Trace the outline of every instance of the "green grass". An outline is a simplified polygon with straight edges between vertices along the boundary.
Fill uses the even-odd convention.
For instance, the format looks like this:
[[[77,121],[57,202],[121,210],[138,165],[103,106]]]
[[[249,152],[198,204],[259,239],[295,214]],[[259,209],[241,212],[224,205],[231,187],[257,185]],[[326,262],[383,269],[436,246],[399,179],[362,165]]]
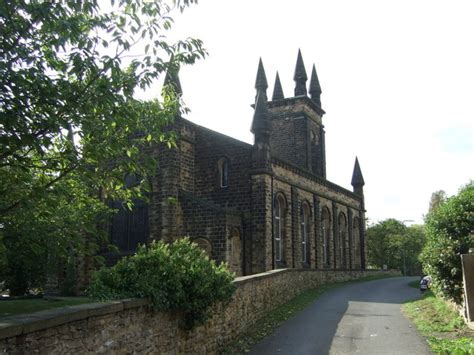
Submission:
[[[305,291],[288,302],[280,306],[258,321],[249,328],[246,333],[239,337],[239,339],[227,347],[221,352],[224,354],[238,354],[248,352],[252,346],[264,338],[270,335],[284,322],[303,310],[317,299],[324,293],[328,291],[348,284],[376,280],[395,276],[369,276],[356,280],[322,285],[317,288]]]
[[[0,318],[10,316],[32,313],[37,311],[68,306],[94,302],[91,299],[83,297],[78,297],[76,298],[43,299],[41,298],[30,299],[6,300],[0,300]]]
[[[427,291],[421,299],[407,302],[403,306],[403,310],[414,323],[422,335],[426,337],[433,351],[438,354],[463,354],[474,355],[474,331],[470,330],[465,324],[461,316],[442,300],[436,297],[431,291]]]

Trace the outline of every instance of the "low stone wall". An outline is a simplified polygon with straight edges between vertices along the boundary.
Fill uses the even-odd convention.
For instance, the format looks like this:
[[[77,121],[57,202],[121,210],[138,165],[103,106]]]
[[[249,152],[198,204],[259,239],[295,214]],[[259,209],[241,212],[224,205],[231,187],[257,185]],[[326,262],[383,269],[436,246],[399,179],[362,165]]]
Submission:
[[[0,354],[46,353],[51,354],[86,353],[112,353],[116,354],[135,353],[179,354],[189,353],[196,354],[216,353],[224,346],[230,343],[265,314],[304,291],[326,283],[353,280],[367,276],[385,274],[400,275],[396,272],[372,270],[349,271],[284,269],[271,271],[255,275],[236,278],[237,289],[232,301],[227,307],[216,305],[212,318],[205,324],[189,332],[180,329],[180,315],[153,311],[149,306],[149,301],[145,299],[124,300],[113,302],[88,304],[44,311],[8,319],[0,320]]]

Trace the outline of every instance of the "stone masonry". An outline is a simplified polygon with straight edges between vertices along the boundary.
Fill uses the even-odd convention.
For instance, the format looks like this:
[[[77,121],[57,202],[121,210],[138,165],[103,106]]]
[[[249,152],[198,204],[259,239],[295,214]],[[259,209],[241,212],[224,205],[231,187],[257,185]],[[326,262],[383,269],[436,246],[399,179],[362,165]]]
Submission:
[[[249,275],[279,268],[340,269],[365,269],[365,211],[363,190],[364,182],[357,158],[352,179],[353,192],[326,180],[326,163],[325,132],[323,122],[324,111],[321,107],[321,89],[314,65],[308,91],[306,86],[307,76],[302,57],[299,51],[295,71],[295,96],[285,98],[277,75],[272,100],[267,99],[267,79],[261,59],[257,71],[255,111],[251,130],[256,138],[253,146],[195,124],[178,116],[171,128],[178,136],[177,149],[157,147],[149,153],[158,158],[158,169],[151,185],[150,203],[139,211],[124,214],[112,222],[112,240],[133,248],[121,248],[123,253],[131,253],[138,242],[156,240],[172,241],[185,236],[192,238],[217,261],[227,261],[232,271],[239,275]],[[142,228],[129,228],[134,221],[148,224]],[[176,86],[180,90],[179,79],[175,75]],[[121,223],[120,218],[127,218],[127,223]]]

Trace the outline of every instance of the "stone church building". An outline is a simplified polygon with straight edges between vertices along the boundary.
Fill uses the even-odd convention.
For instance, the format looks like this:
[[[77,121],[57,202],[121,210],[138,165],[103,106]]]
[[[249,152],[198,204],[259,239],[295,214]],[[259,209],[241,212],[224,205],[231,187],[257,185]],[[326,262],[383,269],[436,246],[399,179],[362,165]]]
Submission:
[[[170,241],[183,236],[189,236],[205,249],[215,261],[227,261],[230,269],[238,275],[253,274],[277,268],[358,269],[365,267],[364,180],[356,157],[352,180],[353,192],[326,180],[325,132],[322,118],[325,113],[321,106],[321,90],[314,64],[307,90],[307,76],[302,57],[299,51],[294,75],[295,87],[293,97],[285,97],[277,72],[271,100],[267,97],[267,80],[263,65],[260,59],[256,80],[256,97],[251,130],[255,138],[253,146],[195,124],[181,117],[177,118],[172,128],[178,134],[177,149],[158,147],[154,150],[159,163],[158,171],[152,182],[152,191],[149,204],[137,204],[132,212],[122,210],[114,218],[111,229],[112,240],[124,254],[133,251],[137,244],[156,239]],[[181,92],[178,75],[170,75],[166,78]]]

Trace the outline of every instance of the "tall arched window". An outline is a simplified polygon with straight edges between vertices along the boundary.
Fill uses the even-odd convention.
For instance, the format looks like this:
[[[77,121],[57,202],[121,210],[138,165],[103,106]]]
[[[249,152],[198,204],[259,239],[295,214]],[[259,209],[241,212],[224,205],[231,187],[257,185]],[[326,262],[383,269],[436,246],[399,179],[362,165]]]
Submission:
[[[301,235],[302,257],[302,261],[303,263],[307,263],[309,259],[309,222],[309,217],[310,213],[309,206],[305,201],[302,205],[301,210]]]
[[[285,211],[285,201],[282,195],[278,195],[275,199],[274,206],[274,246],[275,250],[274,253],[275,257],[275,261],[279,262],[283,261],[284,257],[283,248],[284,239]]]
[[[229,179],[229,163],[227,158],[221,158],[218,162],[219,185],[221,188],[228,187]]]
[[[338,220],[339,238],[339,250],[340,262],[339,264],[341,268],[346,268],[347,266],[347,223],[345,215],[341,212],[339,215]]]
[[[331,220],[330,213],[327,207],[323,207],[321,218],[322,227],[323,247],[323,260],[324,266],[329,267],[331,262],[331,232],[330,228],[331,224]]]

